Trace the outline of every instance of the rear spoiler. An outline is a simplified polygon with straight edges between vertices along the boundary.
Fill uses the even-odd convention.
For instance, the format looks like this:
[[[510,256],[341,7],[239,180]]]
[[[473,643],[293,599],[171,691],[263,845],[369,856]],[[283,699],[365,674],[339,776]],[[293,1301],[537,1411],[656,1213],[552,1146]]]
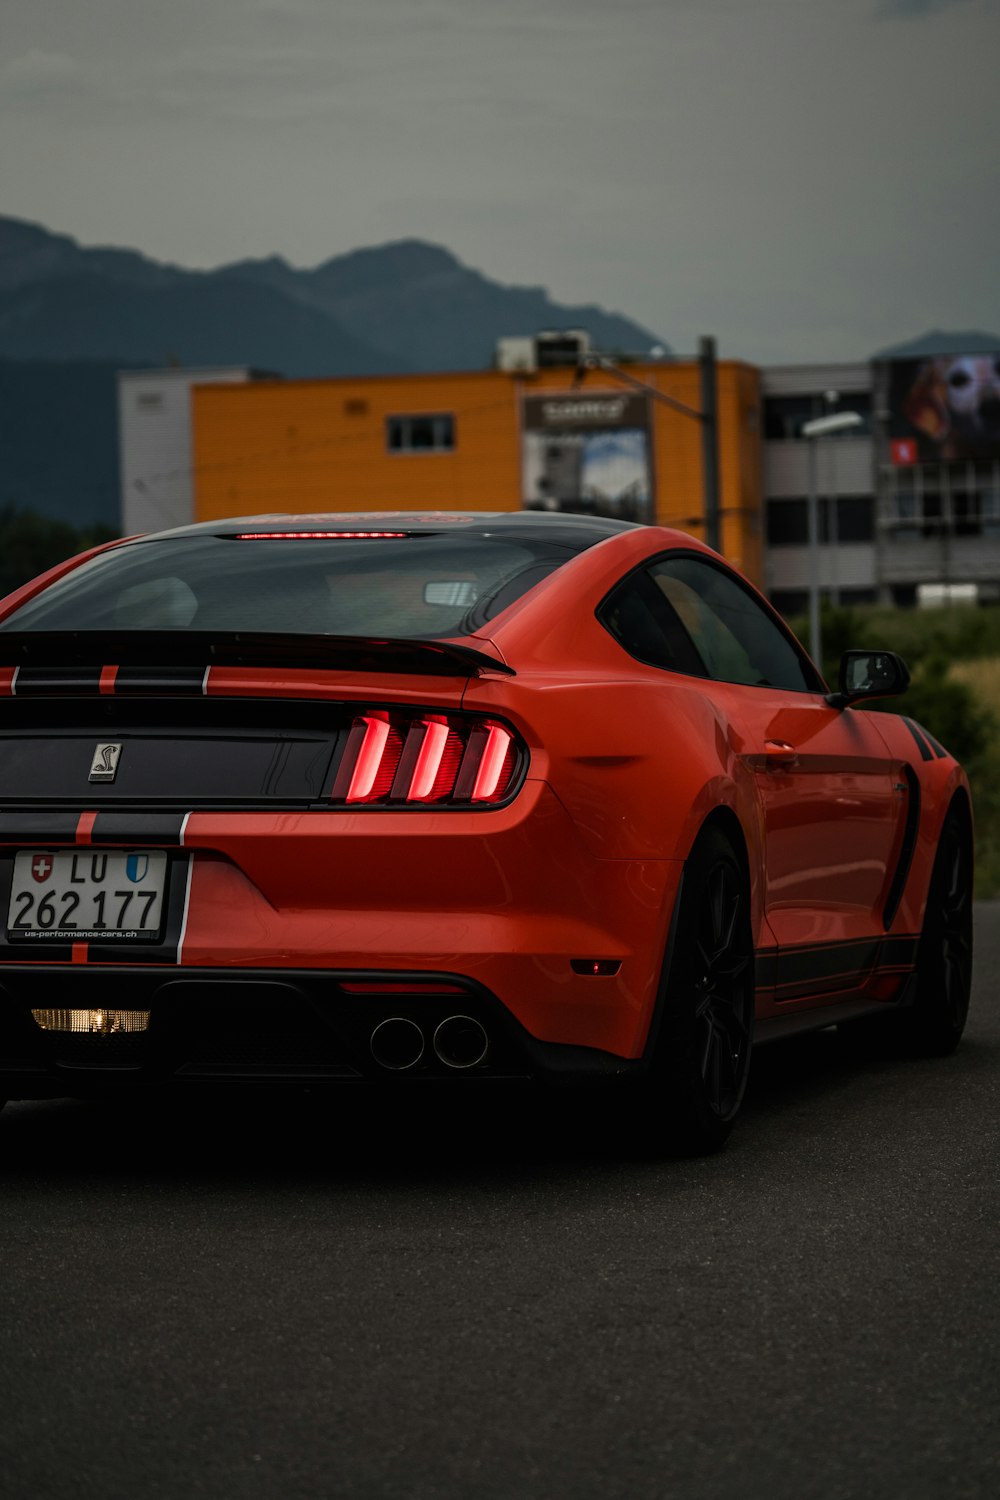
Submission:
[[[515,676],[514,669],[501,660],[471,647],[445,641],[253,632],[193,631],[108,631],[0,632],[0,675],[18,669],[14,692],[30,687],[38,690],[82,690],[82,679],[113,667],[162,677],[200,675],[209,667],[312,669],[466,677],[488,671]]]

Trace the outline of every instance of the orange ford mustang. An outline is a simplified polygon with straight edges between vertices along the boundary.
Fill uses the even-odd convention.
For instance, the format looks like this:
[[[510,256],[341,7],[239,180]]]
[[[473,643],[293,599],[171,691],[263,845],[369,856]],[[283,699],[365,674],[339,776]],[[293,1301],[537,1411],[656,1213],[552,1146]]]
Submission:
[[[382,514],[242,518],[123,541],[63,564],[0,604],[0,1093],[22,1099],[184,1083],[378,1078],[388,1085],[476,1076],[621,1083],[652,1141],[707,1150],[724,1140],[743,1096],[754,1039],[873,1016],[928,1053],[952,1049],[963,1029],[970,987],[972,831],[968,782],[954,758],[913,720],[863,707],[906,688],[906,666],[890,652],[847,653],[834,694],[769,604],[715,553],[681,533],[576,515]]]

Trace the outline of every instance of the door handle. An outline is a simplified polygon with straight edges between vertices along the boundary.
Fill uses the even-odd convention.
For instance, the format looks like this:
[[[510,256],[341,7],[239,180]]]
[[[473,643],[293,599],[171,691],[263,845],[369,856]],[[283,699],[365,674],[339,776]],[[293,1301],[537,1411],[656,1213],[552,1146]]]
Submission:
[[[767,767],[780,768],[786,768],[796,765],[798,761],[798,754],[796,748],[787,742],[775,740],[766,740],[764,744],[765,763]]]

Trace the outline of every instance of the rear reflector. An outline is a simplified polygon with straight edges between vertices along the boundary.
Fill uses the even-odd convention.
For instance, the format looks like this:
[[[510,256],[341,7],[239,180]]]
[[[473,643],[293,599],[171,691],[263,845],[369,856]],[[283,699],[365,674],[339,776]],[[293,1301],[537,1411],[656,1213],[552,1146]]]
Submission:
[[[349,731],[331,784],[330,801],[353,805],[412,806],[497,805],[515,790],[528,755],[512,730],[492,720],[449,714],[424,714],[415,717],[387,709],[373,709],[356,717]]]
[[[463,987],[452,984],[425,980],[405,982],[375,980],[353,981],[341,980],[338,985],[344,993],[359,995],[463,995],[468,993]]]

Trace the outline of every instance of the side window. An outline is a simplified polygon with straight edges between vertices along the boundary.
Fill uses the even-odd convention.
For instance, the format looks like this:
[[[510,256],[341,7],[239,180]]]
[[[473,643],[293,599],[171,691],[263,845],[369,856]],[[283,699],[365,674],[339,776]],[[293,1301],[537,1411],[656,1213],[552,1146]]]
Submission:
[[[711,677],[721,681],[796,691],[818,691],[820,684],[789,638],[738,580],[717,566],[688,555],[667,557],[649,567],[649,576],[684,627]]]
[[[630,655],[645,663],[684,674],[702,677],[710,675],[692,640],[667,598],[647,572],[639,571],[625,579],[603,605],[599,617],[604,625]]]

